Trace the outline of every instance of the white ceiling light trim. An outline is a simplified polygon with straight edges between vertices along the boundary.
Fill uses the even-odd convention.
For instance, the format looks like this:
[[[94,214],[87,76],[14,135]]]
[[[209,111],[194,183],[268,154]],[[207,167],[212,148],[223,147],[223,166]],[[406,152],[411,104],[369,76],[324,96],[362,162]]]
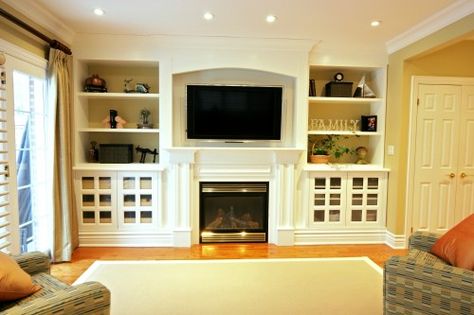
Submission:
[[[203,17],[204,19],[209,21],[214,19],[214,17],[215,17],[213,13],[209,12],[205,12],[203,15]]]
[[[56,36],[62,41],[66,44],[71,44],[76,34],[72,29],[67,26],[59,19],[46,10],[34,1],[30,0],[19,1],[17,0],[3,0],[6,4],[24,15]]]
[[[442,10],[405,32],[386,42],[387,53],[391,54],[410,45],[411,44],[455,22],[469,15],[474,13],[474,1],[470,0],[460,0]]]
[[[267,23],[274,23],[277,19],[278,18],[274,15],[267,15],[265,19]]]
[[[103,9],[99,8],[95,8],[93,11],[95,15],[99,16],[103,16],[105,13],[105,11]]]
[[[370,25],[373,27],[377,27],[381,25],[381,21],[379,20],[375,20],[371,21]]]

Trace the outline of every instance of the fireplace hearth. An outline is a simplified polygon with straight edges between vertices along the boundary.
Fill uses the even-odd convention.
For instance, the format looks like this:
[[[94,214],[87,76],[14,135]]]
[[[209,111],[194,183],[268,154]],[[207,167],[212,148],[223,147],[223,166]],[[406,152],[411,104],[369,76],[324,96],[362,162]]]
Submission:
[[[268,182],[200,182],[200,243],[212,243],[217,242],[221,243],[234,242],[267,242],[268,224]]]

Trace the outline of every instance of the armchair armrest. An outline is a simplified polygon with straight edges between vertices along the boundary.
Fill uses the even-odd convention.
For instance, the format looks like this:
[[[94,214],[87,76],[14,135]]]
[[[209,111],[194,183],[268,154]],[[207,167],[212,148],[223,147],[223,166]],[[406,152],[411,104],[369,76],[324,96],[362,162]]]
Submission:
[[[22,269],[26,272],[31,275],[36,273],[43,272],[50,273],[50,258],[45,254],[41,252],[31,252],[29,253],[25,253],[17,256],[13,256],[13,257]]]
[[[434,244],[440,237],[440,235],[434,233],[417,231],[409,237],[409,249],[416,249],[428,252],[430,252],[431,248]]]
[[[403,310],[410,310],[415,314],[438,314],[440,309],[443,310],[442,314],[473,314],[474,310],[474,272],[466,269],[454,267],[436,260],[432,260],[426,261],[418,258],[409,256],[393,256],[385,263],[384,276],[384,305],[387,314],[396,314],[403,313]]]
[[[38,297],[28,302],[17,305],[7,310],[4,314],[13,315],[34,315],[58,314],[71,315],[94,314],[110,314],[110,292],[105,286],[98,282],[87,282],[75,286],[71,286],[65,289],[53,293],[55,294]]]

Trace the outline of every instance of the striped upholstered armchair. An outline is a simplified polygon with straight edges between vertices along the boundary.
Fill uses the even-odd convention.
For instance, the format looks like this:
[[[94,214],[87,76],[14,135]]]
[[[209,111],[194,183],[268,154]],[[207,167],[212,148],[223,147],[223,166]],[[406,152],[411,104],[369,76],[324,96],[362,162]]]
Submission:
[[[429,253],[431,248],[439,236],[435,234],[424,232],[415,232],[409,239],[409,252],[407,256],[396,256],[391,258],[385,263],[384,276],[384,314],[415,314],[419,315],[434,314],[446,314],[452,315],[456,314],[469,315],[474,314],[474,272],[466,269],[453,267],[437,257]]]
[[[0,314],[16,315],[39,314],[110,314],[110,292],[106,287],[97,282],[89,282],[74,286],[68,285],[60,281],[49,274],[50,268],[50,262],[49,257],[39,252],[27,253],[14,257],[17,262],[22,269],[32,276],[33,283],[40,285],[42,289],[27,297],[13,302],[5,303],[0,303]]]

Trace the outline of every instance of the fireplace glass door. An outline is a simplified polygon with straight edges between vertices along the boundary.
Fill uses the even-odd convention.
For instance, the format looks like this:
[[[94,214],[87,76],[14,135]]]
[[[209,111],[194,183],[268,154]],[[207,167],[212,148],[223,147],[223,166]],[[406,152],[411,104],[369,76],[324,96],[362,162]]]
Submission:
[[[268,198],[268,183],[252,182],[240,183],[201,183],[200,192],[200,218],[201,242],[266,242],[267,238]]]

